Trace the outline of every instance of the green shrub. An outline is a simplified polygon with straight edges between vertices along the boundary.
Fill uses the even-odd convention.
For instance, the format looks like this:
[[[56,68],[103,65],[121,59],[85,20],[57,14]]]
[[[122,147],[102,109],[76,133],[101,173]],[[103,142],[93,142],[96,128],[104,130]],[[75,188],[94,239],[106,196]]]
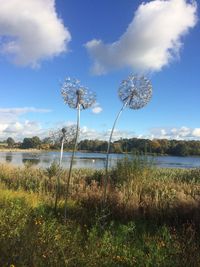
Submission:
[[[113,183],[116,185],[121,185],[124,183],[129,182],[132,180],[141,179],[139,180],[146,178],[149,174],[151,172],[152,166],[152,162],[147,159],[146,157],[142,156],[137,156],[131,155],[133,156],[127,156],[122,159],[117,160],[116,166],[112,168],[111,172],[110,173],[110,177],[111,183]]]

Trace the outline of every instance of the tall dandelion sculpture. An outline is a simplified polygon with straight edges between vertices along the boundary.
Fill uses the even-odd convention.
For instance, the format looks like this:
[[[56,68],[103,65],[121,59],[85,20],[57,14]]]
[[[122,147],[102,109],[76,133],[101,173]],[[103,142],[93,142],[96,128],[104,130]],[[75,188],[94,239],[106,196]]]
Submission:
[[[62,86],[61,93],[63,97],[65,104],[67,104],[70,108],[77,109],[77,118],[76,131],[73,150],[70,163],[69,172],[66,184],[65,206],[65,221],[66,219],[66,210],[67,200],[69,192],[69,188],[71,177],[72,169],[75,153],[77,146],[78,139],[80,128],[80,111],[86,109],[90,107],[95,103],[96,99],[96,97],[94,93],[89,91],[87,88],[82,86],[78,80],[69,78],[66,78],[65,81]]]
[[[107,149],[106,160],[106,173],[104,183],[104,188],[103,199],[105,203],[106,197],[106,193],[108,181],[108,172],[109,156],[111,143],[114,130],[114,129],[119,118],[121,114],[126,107],[128,107],[131,109],[135,109],[135,110],[143,108],[150,100],[152,96],[152,86],[150,80],[143,76],[135,75],[130,75],[127,79],[122,81],[119,88],[118,93],[120,99],[123,103],[123,105],[118,114],[115,120],[111,131]]]

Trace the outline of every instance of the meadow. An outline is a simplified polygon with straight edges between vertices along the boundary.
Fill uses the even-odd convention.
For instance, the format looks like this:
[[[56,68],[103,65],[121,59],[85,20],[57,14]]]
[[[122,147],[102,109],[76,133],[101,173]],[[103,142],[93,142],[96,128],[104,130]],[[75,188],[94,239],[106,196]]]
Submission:
[[[200,169],[158,169],[145,159],[135,157],[132,159],[128,158],[118,161],[117,165],[109,171],[109,180],[106,203],[102,201],[103,185],[105,174],[103,170],[80,169],[73,169],[70,187],[70,193],[67,203],[67,221],[64,220],[64,207],[65,183],[68,171],[60,169],[55,163],[47,169],[32,168],[28,163],[25,167],[17,167],[7,164],[0,164],[0,266],[25,267],[60,266],[78,267],[87,266],[110,267],[114,266],[125,267],[137,266],[145,267],[168,266],[193,267],[200,266]],[[59,201],[55,211],[55,191],[59,192]],[[60,179],[60,185],[58,191],[57,184],[58,174]]]

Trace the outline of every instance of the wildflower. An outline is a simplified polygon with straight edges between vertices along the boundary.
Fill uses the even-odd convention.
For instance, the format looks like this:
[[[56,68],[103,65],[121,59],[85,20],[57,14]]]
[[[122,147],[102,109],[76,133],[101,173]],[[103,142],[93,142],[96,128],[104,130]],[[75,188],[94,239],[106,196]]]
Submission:
[[[165,245],[164,241],[160,241],[159,246],[160,247],[165,247]]]

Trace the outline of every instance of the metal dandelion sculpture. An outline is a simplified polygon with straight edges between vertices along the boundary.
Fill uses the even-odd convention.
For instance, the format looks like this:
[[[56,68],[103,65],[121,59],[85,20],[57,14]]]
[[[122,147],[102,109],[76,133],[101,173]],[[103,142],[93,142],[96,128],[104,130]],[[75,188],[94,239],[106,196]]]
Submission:
[[[65,208],[65,221],[66,219],[66,208],[67,200],[69,192],[69,186],[70,182],[73,163],[74,158],[76,149],[77,147],[78,138],[80,127],[80,111],[86,109],[90,107],[95,103],[96,99],[96,97],[94,93],[89,91],[87,88],[82,86],[78,80],[69,78],[66,78],[65,81],[62,86],[61,93],[63,97],[65,104],[66,104],[71,108],[77,109],[77,118],[76,131],[74,145],[70,163],[68,178],[66,184]]]
[[[51,142],[55,143],[60,144],[60,154],[59,165],[61,168],[63,156],[63,151],[64,143],[69,143],[73,141],[75,137],[76,131],[76,125],[70,125],[66,127],[64,127],[55,131],[51,131],[49,135],[50,135],[50,138]]]
[[[105,202],[106,198],[106,192],[108,180],[108,167],[110,148],[112,138],[115,126],[121,114],[126,107],[128,107],[136,110],[144,107],[150,100],[152,96],[152,86],[150,80],[143,76],[135,75],[130,75],[127,79],[122,81],[119,88],[118,94],[120,99],[123,103],[123,105],[118,114],[115,120],[111,131],[107,149],[106,162],[106,172],[104,184],[104,192],[103,199]]]
[[[69,143],[73,141],[74,140],[76,127],[75,125],[71,125],[66,127],[65,127],[56,131],[51,131],[50,134],[50,140],[51,142],[61,144],[60,154],[59,165],[59,170],[57,174],[57,183],[56,188],[55,203],[55,207],[54,205],[55,212],[57,211],[57,207],[60,191],[60,176],[62,172],[62,168],[61,168],[63,156],[63,153],[64,143]]]

